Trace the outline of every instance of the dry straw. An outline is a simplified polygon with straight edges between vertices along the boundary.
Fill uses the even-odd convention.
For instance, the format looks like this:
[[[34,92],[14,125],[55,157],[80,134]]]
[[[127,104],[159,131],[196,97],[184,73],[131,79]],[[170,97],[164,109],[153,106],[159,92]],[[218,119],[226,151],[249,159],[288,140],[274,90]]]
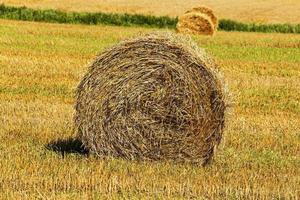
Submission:
[[[218,21],[217,18],[214,13],[212,9],[202,6],[201,7],[197,7],[190,10],[185,13],[184,15],[180,16],[176,27],[179,32],[183,33],[194,34],[198,34],[213,35],[217,29],[218,25]]]
[[[191,12],[192,13],[187,13],[178,18],[179,19],[176,27],[178,32],[192,34],[198,34],[213,35],[215,31],[214,26],[209,16],[206,15],[201,13]]]
[[[187,13],[195,12],[197,13],[201,13],[206,15],[209,16],[214,26],[215,31],[218,27],[218,20],[212,9],[209,8],[204,6],[199,6],[201,7],[196,7],[186,12]]]
[[[172,160],[176,162],[188,162],[200,164],[206,164],[212,157],[215,147],[220,143],[224,128],[226,104],[226,94],[222,79],[217,71],[217,67],[213,60],[201,49],[189,39],[172,33],[153,33],[122,42],[104,52],[92,63],[77,89],[75,110],[75,123],[84,146],[101,157],[111,156],[134,160]]]

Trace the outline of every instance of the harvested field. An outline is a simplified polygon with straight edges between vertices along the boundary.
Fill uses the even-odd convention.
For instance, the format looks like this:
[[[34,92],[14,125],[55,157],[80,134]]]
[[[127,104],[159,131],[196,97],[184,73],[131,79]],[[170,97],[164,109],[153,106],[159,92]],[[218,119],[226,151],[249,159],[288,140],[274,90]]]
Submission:
[[[186,10],[203,5],[210,7],[214,10],[219,19],[224,18],[245,22],[268,23],[291,23],[300,24],[300,7],[299,0],[237,0],[226,0],[226,4],[223,0],[203,0],[200,2],[197,0],[189,0],[185,1],[181,0],[155,0],[151,1],[147,0],[111,0],[107,1],[103,0],[91,0],[87,1],[77,0],[62,0],[58,1],[46,0],[42,0],[38,1],[34,0],[28,0],[24,1],[20,0],[0,0],[2,2],[11,5],[24,5],[35,8],[51,8],[71,11],[88,11],[95,12],[99,11],[112,12],[118,12],[139,13],[155,15],[161,16],[162,15],[179,16],[185,13]]]
[[[300,35],[292,34],[279,34],[220,32],[214,37],[198,36],[193,37],[200,46],[214,56],[228,82],[229,89],[234,95],[235,108],[221,143],[212,164],[204,168],[186,164],[135,162],[117,159],[102,160],[82,150],[78,141],[74,140],[76,136],[73,119],[76,87],[87,70],[88,65],[98,52],[136,34],[157,31],[153,29],[126,27],[69,25],[0,20],[0,169],[0,199],[110,199],[114,198],[141,199],[190,199],[194,198],[229,199],[299,199],[300,171],[300,103],[300,68]]]

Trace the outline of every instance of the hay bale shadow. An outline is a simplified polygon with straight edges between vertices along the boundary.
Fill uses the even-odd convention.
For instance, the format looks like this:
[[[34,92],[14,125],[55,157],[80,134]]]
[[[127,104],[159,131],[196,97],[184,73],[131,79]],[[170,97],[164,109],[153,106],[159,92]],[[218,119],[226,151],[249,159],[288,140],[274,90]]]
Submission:
[[[84,148],[82,143],[79,139],[75,138],[68,138],[66,139],[60,139],[49,142],[46,146],[46,149],[57,153],[62,155],[63,157],[67,154],[76,154],[88,156],[89,151]]]

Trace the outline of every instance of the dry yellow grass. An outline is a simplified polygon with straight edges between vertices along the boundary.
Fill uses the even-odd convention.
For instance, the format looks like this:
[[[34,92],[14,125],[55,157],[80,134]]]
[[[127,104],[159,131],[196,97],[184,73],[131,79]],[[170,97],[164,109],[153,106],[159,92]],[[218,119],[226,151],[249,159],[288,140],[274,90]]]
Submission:
[[[178,16],[183,14],[187,10],[200,5],[206,5],[214,10],[219,18],[228,18],[240,21],[247,22],[280,23],[300,23],[300,5],[299,0],[219,0],[201,0],[203,1],[195,0],[186,0],[188,1],[180,0],[151,0],[153,1],[145,0],[91,0],[87,1],[79,0],[62,0],[58,1],[46,0],[25,0],[27,1],[19,0],[0,0],[0,3],[2,3],[19,6],[24,5],[35,8],[51,8],[76,11],[90,11],[94,12],[98,11],[113,12],[146,13],[145,14]]]
[[[206,168],[197,167],[189,165],[175,165],[171,163],[140,163],[117,160],[102,161],[94,157],[67,152],[78,149],[78,144],[65,139],[75,136],[72,121],[73,114],[74,90],[85,71],[88,63],[98,51],[138,32],[150,32],[152,29],[100,26],[64,25],[0,20],[0,186],[0,199],[73,199],[84,198],[107,199],[116,198],[147,199],[257,199],[261,198],[270,199],[299,199],[300,171],[300,103],[300,67],[300,35],[248,33],[230,33],[220,32],[213,38],[203,36],[195,38],[199,44],[215,56],[223,71],[231,89],[235,96],[235,111],[232,115],[232,121],[225,134],[225,140],[212,165]],[[55,152],[52,148],[63,148],[66,152],[59,151]],[[62,141],[55,144],[58,139]]]

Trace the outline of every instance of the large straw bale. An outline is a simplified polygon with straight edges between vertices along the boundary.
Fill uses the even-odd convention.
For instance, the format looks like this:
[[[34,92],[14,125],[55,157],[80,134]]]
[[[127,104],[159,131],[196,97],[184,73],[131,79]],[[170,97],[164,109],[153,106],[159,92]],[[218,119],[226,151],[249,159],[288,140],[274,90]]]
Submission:
[[[215,148],[220,142],[223,134],[226,106],[226,91],[221,77],[213,60],[201,49],[188,38],[170,33],[153,33],[122,42],[105,51],[97,57],[88,70],[78,87],[76,93],[75,122],[80,138],[87,149],[101,157],[119,157],[131,160],[172,160],[176,162],[188,162],[200,164],[206,164],[212,157]]]

